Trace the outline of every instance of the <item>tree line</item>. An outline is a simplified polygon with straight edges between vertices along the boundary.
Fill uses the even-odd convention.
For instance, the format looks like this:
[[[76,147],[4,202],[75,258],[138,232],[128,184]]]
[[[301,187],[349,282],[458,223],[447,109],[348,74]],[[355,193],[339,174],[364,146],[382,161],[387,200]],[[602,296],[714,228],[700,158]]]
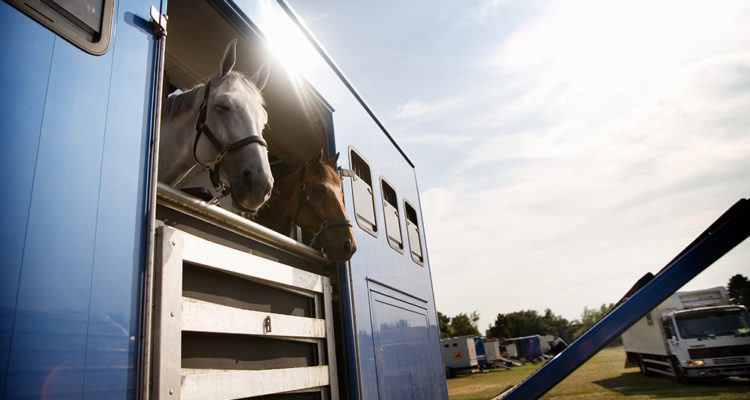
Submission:
[[[592,309],[585,306],[580,319],[570,320],[555,314],[548,308],[541,314],[535,310],[529,310],[517,311],[505,314],[499,313],[491,326],[481,335],[478,327],[479,313],[475,311],[468,313],[460,313],[452,318],[438,311],[438,319],[441,338],[469,335],[501,339],[534,335],[552,335],[562,338],[565,342],[570,343],[589,329],[610,312],[615,307],[614,303],[605,303]],[[727,286],[730,301],[735,304],[740,304],[750,308],[750,279],[740,274],[731,277]],[[622,343],[618,337],[612,344]]]
[[[491,326],[481,336],[477,323],[479,319],[479,312],[463,313],[450,317],[438,311],[438,316],[441,338],[469,335],[500,339],[533,335],[554,335],[569,343],[595,324],[614,307],[614,303],[604,304],[597,308],[584,307],[581,319],[569,320],[559,315],[554,314],[551,309],[547,309],[541,314],[535,310],[523,310],[505,314],[499,313]]]

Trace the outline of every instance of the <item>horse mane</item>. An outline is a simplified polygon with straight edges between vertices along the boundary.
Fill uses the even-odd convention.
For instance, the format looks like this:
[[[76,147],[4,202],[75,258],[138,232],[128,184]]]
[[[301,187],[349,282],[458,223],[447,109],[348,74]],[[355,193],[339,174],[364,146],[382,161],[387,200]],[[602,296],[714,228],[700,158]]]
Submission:
[[[204,87],[206,83],[202,83],[185,92],[168,96],[163,105],[162,110],[162,118],[168,119],[182,114],[192,110],[192,109],[198,101],[202,101],[202,92],[199,96],[200,89]]]
[[[194,112],[194,107],[203,100],[203,94],[201,90],[207,83],[200,83],[189,90],[181,93],[168,96],[163,105],[162,112],[162,118],[169,119],[188,112]],[[232,71],[225,77],[221,81],[228,79],[235,79],[240,81],[260,99],[260,105],[265,107],[265,102],[261,92],[253,82],[242,73],[234,71]]]

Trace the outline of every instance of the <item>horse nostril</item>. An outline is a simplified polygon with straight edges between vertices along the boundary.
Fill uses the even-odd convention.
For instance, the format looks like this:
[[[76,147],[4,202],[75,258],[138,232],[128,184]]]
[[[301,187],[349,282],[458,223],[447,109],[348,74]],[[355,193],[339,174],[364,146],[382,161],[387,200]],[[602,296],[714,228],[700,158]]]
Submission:
[[[251,171],[247,169],[242,172],[242,174],[243,184],[247,187],[252,187],[253,185],[253,176]]]

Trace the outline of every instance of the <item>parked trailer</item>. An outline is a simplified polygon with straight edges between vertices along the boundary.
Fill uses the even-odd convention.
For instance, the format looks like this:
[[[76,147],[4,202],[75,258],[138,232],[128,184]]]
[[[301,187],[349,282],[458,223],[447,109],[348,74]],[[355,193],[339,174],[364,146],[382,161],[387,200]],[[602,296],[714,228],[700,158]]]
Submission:
[[[494,365],[498,365],[504,358],[501,352],[499,339],[483,339],[483,346],[487,362],[488,363]]]
[[[509,358],[514,359],[518,359],[518,352],[517,348],[515,344],[508,340],[503,340],[502,342],[501,349],[501,353],[503,353]]]
[[[750,316],[744,306],[731,305],[726,289],[722,286],[708,289],[680,292],[676,293],[652,310],[621,335],[628,362],[639,367],[642,374],[647,376],[657,374],[668,375],[682,380],[701,377],[750,376]]]
[[[480,365],[476,344],[474,336],[467,335],[457,337],[441,339],[443,361],[445,365],[446,375],[452,377],[459,373],[472,371],[478,369]]]
[[[187,0],[151,2],[140,0],[91,0],[91,7],[69,8],[69,2],[9,0],[0,4],[4,122],[7,135],[2,135],[0,176],[13,190],[3,191],[0,292],[0,398],[237,398],[284,393],[295,398],[447,398],[436,313],[414,166],[372,111],[288,5],[282,1]],[[271,62],[271,75],[264,91],[271,132],[266,137],[275,175],[284,175],[322,148],[328,157],[340,152],[345,200],[358,248],[349,263],[331,264],[319,251],[225,210],[156,183],[161,100],[174,89],[187,90],[210,76],[228,41],[238,38],[236,71],[252,72],[263,62]],[[290,47],[309,55],[302,68],[289,62]]]
[[[543,353],[542,350],[541,340],[539,335],[531,335],[528,336],[506,339],[510,342],[514,343],[517,351],[517,357],[520,359],[524,359],[527,361],[534,361],[542,358]]]

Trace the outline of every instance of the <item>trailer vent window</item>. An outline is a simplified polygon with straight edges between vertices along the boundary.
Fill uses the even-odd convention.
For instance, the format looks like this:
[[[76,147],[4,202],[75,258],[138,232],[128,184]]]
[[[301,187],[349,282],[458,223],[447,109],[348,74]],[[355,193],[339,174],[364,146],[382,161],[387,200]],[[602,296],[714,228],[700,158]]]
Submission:
[[[383,200],[383,204],[384,218],[388,242],[391,247],[400,252],[403,252],[403,244],[398,206],[397,198],[395,190],[383,179],[381,177],[381,185]]]
[[[374,236],[377,236],[377,228],[374,203],[374,193],[372,183],[370,168],[363,158],[356,153],[352,148],[350,154],[351,169],[354,175],[352,179],[353,200],[356,220],[359,227]]]
[[[406,216],[407,234],[409,241],[411,256],[414,261],[420,265],[423,265],[423,255],[420,237],[418,220],[416,211],[409,203],[405,201],[404,206]]]
[[[114,10],[114,0],[9,0],[7,1],[46,27],[88,53],[96,55],[101,55],[105,53],[109,46]]]

